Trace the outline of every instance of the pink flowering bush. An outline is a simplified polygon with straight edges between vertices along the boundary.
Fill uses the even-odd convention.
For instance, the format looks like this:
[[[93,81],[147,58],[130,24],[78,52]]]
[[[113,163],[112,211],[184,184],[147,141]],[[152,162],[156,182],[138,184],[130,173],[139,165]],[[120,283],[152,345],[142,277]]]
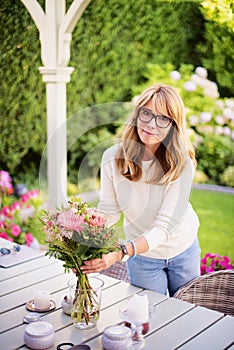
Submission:
[[[226,256],[221,256],[218,254],[216,254],[206,253],[204,257],[201,260],[201,275],[212,272],[220,270],[229,270],[233,269],[234,265],[234,260],[230,261],[232,260],[228,257]]]
[[[28,191],[19,198],[16,198],[13,193],[12,180],[8,172],[1,170],[0,173],[0,237],[10,241],[15,242],[19,244],[25,244],[32,247],[32,243],[36,241],[33,233],[38,230],[39,221],[37,217],[40,211],[41,202],[39,190],[34,190]]]
[[[0,208],[2,204],[3,205],[6,205],[10,203],[10,197],[13,192],[12,179],[7,171],[1,170],[0,171]]]

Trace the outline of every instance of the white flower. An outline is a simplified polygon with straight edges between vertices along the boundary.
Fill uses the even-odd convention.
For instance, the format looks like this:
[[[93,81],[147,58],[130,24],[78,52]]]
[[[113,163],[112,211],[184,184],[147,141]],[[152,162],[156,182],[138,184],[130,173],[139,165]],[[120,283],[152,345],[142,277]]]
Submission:
[[[35,212],[35,208],[30,206],[31,207],[27,207],[20,210],[19,215],[21,220],[23,221],[27,221],[28,219],[29,218],[34,216]]]
[[[218,108],[223,109],[224,107],[224,102],[222,100],[218,100],[215,102]]]
[[[212,118],[212,117],[211,113],[207,112],[201,112],[200,117],[200,121],[203,123],[209,122]]]
[[[204,95],[208,96],[215,99],[216,98],[220,97],[219,96],[217,84],[214,82],[210,82],[212,81],[207,80],[205,85],[204,88]]]
[[[231,135],[231,129],[228,127],[224,127],[223,130],[223,134],[228,136]]]
[[[228,99],[227,99],[225,104],[227,104],[225,105],[229,108],[234,109],[234,100]]]
[[[220,125],[216,127],[216,134],[221,135],[223,134],[223,129]]]
[[[216,123],[220,125],[223,125],[225,122],[225,120],[223,116],[219,115],[217,115],[215,119]]]
[[[186,83],[185,81],[184,87],[187,91],[192,92],[196,90],[196,84],[191,81],[187,81]]]
[[[231,138],[234,142],[234,131],[232,131],[231,134]]]
[[[198,116],[194,115],[191,115],[189,118],[189,122],[191,126],[194,126],[198,124],[199,120]]]
[[[232,120],[234,120],[234,111],[230,108],[226,108],[223,110],[223,114],[225,118]]]
[[[195,73],[202,78],[206,79],[208,75],[207,70],[205,68],[201,67],[198,67],[195,69]]]
[[[195,74],[194,73],[191,77],[191,81],[195,84],[203,88],[205,84],[206,80],[202,78]]]
[[[174,80],[180,80],[181,79],[181,75],[178,71],[174,70],[175,71],[171,71],[170,74],[170,78]]]

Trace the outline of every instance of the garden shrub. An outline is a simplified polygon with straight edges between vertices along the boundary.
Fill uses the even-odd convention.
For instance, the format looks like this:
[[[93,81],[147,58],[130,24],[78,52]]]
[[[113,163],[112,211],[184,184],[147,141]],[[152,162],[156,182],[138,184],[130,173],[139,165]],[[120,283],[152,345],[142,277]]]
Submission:
[[[224,171],[222,175],[221,176],[221,180],[223,184],[230,187],[234,187],[234,166],[228,166]]]
[[[220,183],[220,176],[225,170],[229,166],[234,164],[234,152],[233,141],[229,137],[212,134],[208,134],[204,136],[202,141],[197,147],[197,153],[198,169],[203,171],[212,181],[216,183]]]

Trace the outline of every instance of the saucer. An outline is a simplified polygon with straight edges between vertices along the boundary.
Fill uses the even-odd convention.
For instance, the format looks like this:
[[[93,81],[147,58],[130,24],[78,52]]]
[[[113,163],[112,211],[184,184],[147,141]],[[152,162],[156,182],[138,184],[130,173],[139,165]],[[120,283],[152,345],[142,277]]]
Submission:
[[[45,309],[39,309],[35,308],[35,305],[34,300],[31,300],[26,303],[26,308],[30,311],[43,312],[50,311],[54,309],[55,309],[56,305],[54,301],[52,300],[50,300],[50,307]]]

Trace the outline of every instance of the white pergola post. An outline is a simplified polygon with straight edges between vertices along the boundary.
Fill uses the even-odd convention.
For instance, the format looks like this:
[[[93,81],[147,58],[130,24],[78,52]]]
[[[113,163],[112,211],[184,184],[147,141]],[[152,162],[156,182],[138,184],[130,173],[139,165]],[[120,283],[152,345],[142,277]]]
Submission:
[[[66,4],[65,0],[46,0],[45,13],[37,1],[38,0],[21,0],[29,12],[35,23],[40,33],[41,49],[41,56],[44,66],[39,68],[46,86],[47,116],[47,159],[48,169],[47,173],[48,183],[49,203],[53,206],[59,206],[66,203],[67,199],[67,163],[66,108],[66,85],[70,80],[70,76],[75,68],[67,67],[70,58],[70,44],[72,36],[71,34],[77,22],[85,9],[91,0],[74,0],[66,13]]]

